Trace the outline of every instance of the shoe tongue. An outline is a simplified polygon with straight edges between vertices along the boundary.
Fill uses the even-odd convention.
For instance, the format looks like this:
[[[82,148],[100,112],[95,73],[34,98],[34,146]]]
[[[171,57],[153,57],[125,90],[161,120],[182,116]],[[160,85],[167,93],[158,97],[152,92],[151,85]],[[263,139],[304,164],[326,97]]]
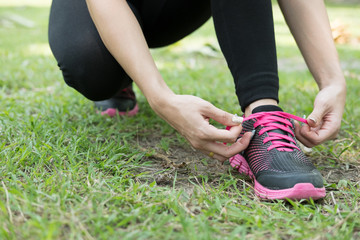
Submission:
[[[252,113],[266,112],[279,111],[283,112],[283,111],[279,106],[271,105],[262,105],[264,106],[259,106],[253,109]],[[278,129],[269,131],[270,132],[278,133],[280,134],[287,135],[288,137],[288,133],[280,129]],[[283,140],[279,140],[277,141],[287,142],[289,141]]]

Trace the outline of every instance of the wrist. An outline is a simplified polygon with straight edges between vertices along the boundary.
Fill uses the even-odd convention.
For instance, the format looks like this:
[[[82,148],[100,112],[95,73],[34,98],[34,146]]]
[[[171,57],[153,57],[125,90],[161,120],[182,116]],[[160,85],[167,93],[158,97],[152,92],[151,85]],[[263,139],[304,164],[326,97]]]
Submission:
[[[342,91],[346,91],[346,82],[344,77],[342,73],[335,76],[334,74],[332,77],[327,77],[319,78],[316,81],[318,85],[320,90],[325,89],[323,88],[335,87]]]
[[[167,86],[165,82],[161,81],[163,82],[156,82],[159,84],[152,84],[151,86],[147,86],[146,90],[143,91],[144,95],[146,98],[151,108],[157,112],[157,109],[163,108],[167,106],[172,98],[175,96],[174,92]]]
[[[161,89],[163,90],[159,91],[158,90],[146,98],[151,108],[156,112],[158,112],[158,109],[163,109],[170,104],[171,101],[170,100],[176,95],[169,89]]]
[[[341,83],[340,84],[332,83],[334,84],[330,84],[321,89],[320,92],[324,92],[328,93],[329,97],[333,98],[331,99],[336,99],[336,104],[340,106],[341,105],[345,105],[346,97],[346,85]]]
[[[172,91],[167,85],[163,79],[159,72],[155,71],[157,72],[151,74],[139,76],[138,77],[134,79],[134,81],[144,95],[152,109],[156,108],[165,104],[167,99],[172,95],[175,95]]]

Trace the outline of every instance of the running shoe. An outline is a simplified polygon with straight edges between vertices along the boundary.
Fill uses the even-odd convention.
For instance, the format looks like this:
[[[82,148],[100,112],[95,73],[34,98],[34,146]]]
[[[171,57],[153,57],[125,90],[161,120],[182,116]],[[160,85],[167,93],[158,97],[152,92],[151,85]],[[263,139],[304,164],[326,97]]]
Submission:
[[[125,88],[120,91],[113,97],[109,99],[101,101],[94,101],[95,107],[101,111],[101,115],[110,115],[108,116],[113,117],[117,114],[121,116],[133,116],[137,114],[139,109],[136,101],[136,97],[131,85],[129,87]]]
[[[237,169],[241,173],[250,176],[254,182],[254,189],[257,196],[266,199],[290,199],[294,200],[307,199],[311,198],[315,200],[325,197],[325,189],[323,183],[323,179],[320,173],[300,149],[297,143],[294,132],[294,120],[300,121],[306,123],[305,119],[283,112],[282,109],[276,106],[261,106],[254,109],[253,114],[245,118],[242,124],[243,128],[240,138],[246,132],[255,130],[255,133],[247,149],[240,154],[238,154],[229,159],[230,164]]]

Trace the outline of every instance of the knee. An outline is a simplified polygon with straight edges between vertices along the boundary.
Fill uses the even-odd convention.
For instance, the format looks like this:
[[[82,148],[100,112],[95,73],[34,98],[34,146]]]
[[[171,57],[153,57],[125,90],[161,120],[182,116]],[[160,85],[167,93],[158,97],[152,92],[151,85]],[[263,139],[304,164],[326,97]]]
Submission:
[[[61,58],[58,59],[58,64],[63,74],[64,79],[67,84],[75,89],[87,98],[94,101],[104,100],[110,98],[120,89],[125,87],[130,84],[131,80],[112,56],[97,55],[95,49],[80,49],[78,48],[76,52],[64,53]]]

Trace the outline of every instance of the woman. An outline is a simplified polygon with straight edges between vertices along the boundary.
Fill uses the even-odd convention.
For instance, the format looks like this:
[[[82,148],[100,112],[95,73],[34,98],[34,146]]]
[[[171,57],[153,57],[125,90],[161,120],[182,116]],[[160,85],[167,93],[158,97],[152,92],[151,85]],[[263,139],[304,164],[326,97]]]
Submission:
[[[278,83],[277,64],[271,4],[271,0],[200,0],[196,1],[186,0],[53,0],[50,17],[49,32],[50,45],[67,84],[95,102],[96,106],[106,112],[116,108],[121,112],[136,113],[137,109],[135,98],[130,85],[135,82],[147,99],[152,109],[185,137],[193,146],[211,157],[223,161],[235,155],[237,164],[249,165],[248,169],[256,180],[255,189],[258,195],[267,198],[319,198],[325,195],[321,175],[303,154],[296,144],[294,132],[299,140],[309,148],[335,137],[339,130],[345,102],[346,86],[332,38],[326,11],[323,0],[315,0],[310,3],[300,0],[282,0],[278,2],[310,70],[320,89],[314,103],[314,109],[307,119],[307,123],[301,127],[297,124],[295,128],[290,119],[295,117],[281,113],[282,109],[278,107]],[[168,45],[177,41],[191,33],[208,20],[212,15],[218,40],[235,82],[237,96],[245,116],[243,127],[232,121],[233,115],[215,107],[208,102],[194,96],[178,95],[170,90],[162,78],[151,56],[149,49]],[[218,129],[208,123],[209,118],[231,127],[229,131]],[[218,142],[232,143],[224,146]]]

